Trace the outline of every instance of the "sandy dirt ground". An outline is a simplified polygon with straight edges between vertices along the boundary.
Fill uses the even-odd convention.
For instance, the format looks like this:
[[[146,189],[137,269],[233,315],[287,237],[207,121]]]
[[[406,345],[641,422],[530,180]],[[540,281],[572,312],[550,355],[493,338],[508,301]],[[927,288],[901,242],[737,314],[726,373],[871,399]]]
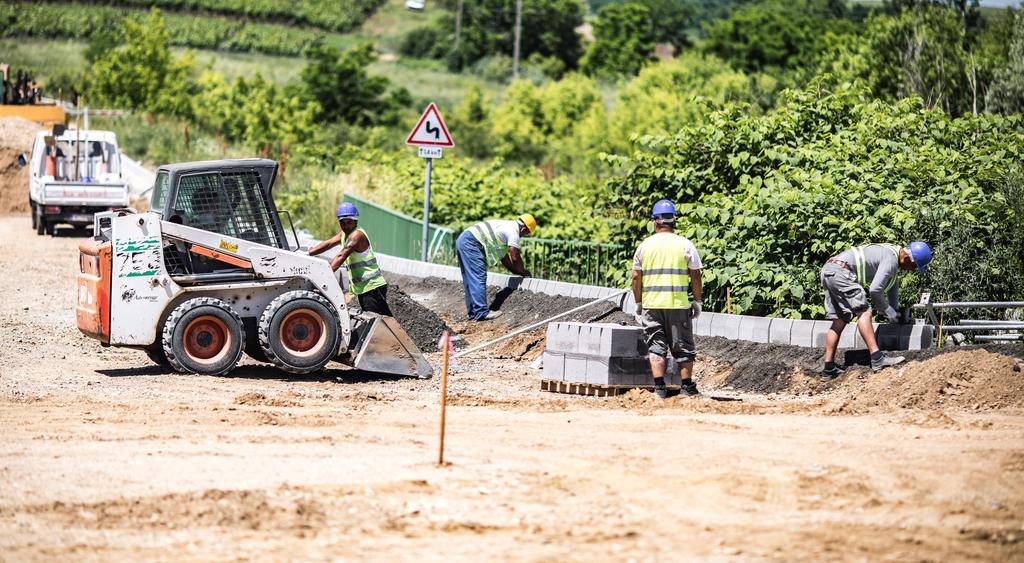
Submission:
[[[538,375],[525,360],[481,358],[457,361],[451,377],[446,466],[436,466],[439,381],[375,378],[334,365],[318,376],[295,379],[249,360],[228,377],[181,376],[153,366],[141,351],[102,348],[75,328],[73,309],[78,242],[73,236],[36,237],[25,214],[0,219],[0,560],[465,560],[498,559],[533,560],[1024,560],[1024,381],[1014,358],[978,351],[991,370],[973,380],[974,357],[962,352],[879,374],[852,375],[834,386],[795,385],[792,392],[761,395],[718,389],[730,367],[706,360],[696,366],[701,387],[743,400],[675,399],[660,403],[640,390],[614,399],[567,396],[540,392]],[[897,398],[915,373],[928,374],[942,386],[921,390],[913,401],[879,399],[887,392]],[[971,396],[973,381],[1009,390]],[[870,401],[859,401],[859,388],[875,392]]]

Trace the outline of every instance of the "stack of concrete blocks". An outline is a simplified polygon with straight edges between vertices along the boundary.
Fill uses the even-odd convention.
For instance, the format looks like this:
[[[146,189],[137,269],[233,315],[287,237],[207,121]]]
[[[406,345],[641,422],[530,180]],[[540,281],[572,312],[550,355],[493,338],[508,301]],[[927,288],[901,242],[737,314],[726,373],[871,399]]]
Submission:
[[[653,380],[643,339],[642,328],[606,323],[552,322],[548,325],[546,346],[543,358],[544,379],[598,385],[639,386],[653,386]],[[679,385],[678,369],[671,358],[666,369],[666,384]]]

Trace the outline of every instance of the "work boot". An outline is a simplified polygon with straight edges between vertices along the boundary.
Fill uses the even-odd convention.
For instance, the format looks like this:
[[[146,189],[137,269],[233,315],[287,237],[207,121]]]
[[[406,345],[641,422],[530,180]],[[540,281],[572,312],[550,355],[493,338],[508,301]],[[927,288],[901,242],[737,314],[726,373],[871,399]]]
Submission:
[[[483,321],[493,320],[502,316],[503,313],[500,311],[496,311],[490,310],[486,316],[478,320]]]
[[[692,379],[688,379],[683,381],[682,382],[679,395],[684,396],[699,396],[700,394],[697,388],[695,383]]]
[[[833,379],[839,377],[845,373],[845,368],[841,366],[834,362],[826,362],[824,367],[821,373],[822,377],[829,379]]]
[[[667,387],[664,385],[655,385],[654,390],[657,397],[661,399],[666,399],[670,396]]]
[[[882,369],[900,364],[905,360],[905,357],[899,356],[888,357],[880,350],[871,355],[871,367],[873,371],[878,371]]]

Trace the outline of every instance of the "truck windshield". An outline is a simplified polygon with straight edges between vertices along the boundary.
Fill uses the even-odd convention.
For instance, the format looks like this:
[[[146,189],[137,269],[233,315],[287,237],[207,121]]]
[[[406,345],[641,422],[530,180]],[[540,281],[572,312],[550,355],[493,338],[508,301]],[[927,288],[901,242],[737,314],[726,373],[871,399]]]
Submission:
[[[52,146],[44,146],[44,157],[40,161],[40,175],[53,176],[56,181],[109,182],[117,181],[121,172],[121,166],[117,146],[113,143],[96,140],[81,139],[79,143],[74,138],[60,137]]]

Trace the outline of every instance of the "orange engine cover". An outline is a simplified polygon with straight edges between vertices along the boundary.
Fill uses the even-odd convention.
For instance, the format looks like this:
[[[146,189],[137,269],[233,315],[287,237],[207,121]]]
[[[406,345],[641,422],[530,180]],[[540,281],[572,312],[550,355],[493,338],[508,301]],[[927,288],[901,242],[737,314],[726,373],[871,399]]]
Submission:
[[[77,295],[76,304],[76,315],[78,328],[85,334],[108,344],[110,339],[110,298],[112,262],[111,242],[98,242],[89,240],[80,244],[80,265],[76,286]]]

